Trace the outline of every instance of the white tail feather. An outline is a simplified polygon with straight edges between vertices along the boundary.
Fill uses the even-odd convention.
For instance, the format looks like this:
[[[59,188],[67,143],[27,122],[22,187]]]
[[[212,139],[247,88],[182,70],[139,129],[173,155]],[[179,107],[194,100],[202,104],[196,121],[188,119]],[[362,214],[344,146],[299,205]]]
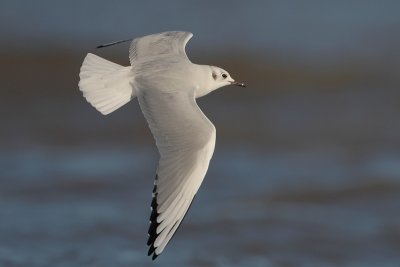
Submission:
[[[133,77],[131,67],[125,67],[117,64],[90,53],[88,53],[83,62],[79,75],[80,77],[79,88],[88,102],[104,115],[109,114],[130,101],[135,96],[132,86]]]

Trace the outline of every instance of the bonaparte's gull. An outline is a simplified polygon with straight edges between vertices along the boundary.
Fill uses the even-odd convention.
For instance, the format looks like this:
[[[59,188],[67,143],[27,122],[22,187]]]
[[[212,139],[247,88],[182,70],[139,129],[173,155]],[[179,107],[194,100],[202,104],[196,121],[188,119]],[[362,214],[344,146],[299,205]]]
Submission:
[[[130,45],[129,56],[131,66],[126,67],[116,64],[90,53],[84,59],[80,72],[79,88],[88,102],[104,115],[109,114],[136,97],[156,142],[160,157],[155,179],[151,206],[152,210],[150,218],[149,236],[147,244],[149,248],[148,255],[152,255],[153,260],[161,253],[179,226],[189,208],[192,201],[204,178],[214,151],[216,135],[216,130],[214,126],[197,105],[195,99],[226,85],[246,86],[242,83],[234,81],[226,70],[213,66],[193,64],[188,58],[185,52],[185,46],[193,34],[188,32],[173,31],[150,35],[134,39]],[[103,47],[122,42],[120,41],[99,46]]]

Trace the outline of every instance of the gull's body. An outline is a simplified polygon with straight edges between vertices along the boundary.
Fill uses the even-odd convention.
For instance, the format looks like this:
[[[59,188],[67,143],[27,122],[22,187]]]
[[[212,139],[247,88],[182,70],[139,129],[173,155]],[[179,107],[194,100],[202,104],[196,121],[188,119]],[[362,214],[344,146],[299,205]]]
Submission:
[[[137,97],[142,111],[148,123],[160,154],[160,158],[154,185],[148,244],[150,246],[149,253],[155,259],[164,249],[183,219],[206,174],[215,146],[216,131],[214,126],[203,113],[197,105],[195,99],[223,86],[233,84],[245,86],[234,81],[227,72],[217,67],[194,64],[187,58],[184,47],[193,34],[186,32],[166,32],[134,39],[131,45],[129,57],[131,66],[125,67],[116,64],[91,54],[86,56],[81,69],[79,87],[87,101],[103,114],[108,114]]]

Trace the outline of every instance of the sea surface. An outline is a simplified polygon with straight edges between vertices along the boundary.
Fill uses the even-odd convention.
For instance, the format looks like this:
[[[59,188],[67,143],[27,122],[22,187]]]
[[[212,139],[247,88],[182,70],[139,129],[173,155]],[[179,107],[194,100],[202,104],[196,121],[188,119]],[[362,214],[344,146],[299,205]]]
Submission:
[[[227,87],[199,100],[201,107],[217,127],[217,145],[208,173],[184,222],[164,252],[156,261],[159,266],[358,266],[400,266],[400,123],[400,91],[396,88],[333,88],[324,90],[304,89],[300,91],[263,92],[262,88],[239,88]],[[1,172],[0,200],[0,266],[97,266],[155,266],[147,254],[146,242],[152,188],[158,157],[153,140],[135,100],[106,118],[98,113],[79,96],[67,98],[33,98],[18,105],[3,103],[0,117],[5,126],[1,132],[0,168]]]

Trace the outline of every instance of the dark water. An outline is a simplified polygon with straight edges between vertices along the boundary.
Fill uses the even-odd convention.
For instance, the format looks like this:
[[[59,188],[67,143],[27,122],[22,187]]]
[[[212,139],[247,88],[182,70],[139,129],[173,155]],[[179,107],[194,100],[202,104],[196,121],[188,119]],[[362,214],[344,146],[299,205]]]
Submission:
[[[200,105],[217,127],[217,147],[207,176],[182,226],[165,251],[156,261],[164,266],[400,266],[400,159],[399,140],[400,93],[397,89],[383,88],[359,88],[293,91],[278,93],[263,93],[257,89],[244,93],[235,88],[227,88],[200,100]],[[29,117],[18,111],[20,107],[3,105],[1,119],[11,127],[2,129],[2,149],[0,153],[1,183],[0,266],[153,266],[146,254],[146,241],[152,184],[158,156],[151,137],[135,101],[108,117],[100,116],[80,98],[54,99],[38,99],[22,104],[30,112]]]
[[[272,56],[276,59],[326,65],[333,61],[350,59],[355,60],[367,59],[375,63],[384,58],[385,62],[398,65],[400,38],[398,34],[400,23],[398,13],[400,2],[389,0],[375,1],[353,0],[323,1],[314,0],[292,1],[267,0],[241,1],[161,1],[157,3],[122,0],[117,3],[105,0],[88,0],[81,2],[41,0],[37,1],[4,0],[0,2],[0,33],[3,37],[0,44],[25,51],[30,48],[43,49],[57,45],[68,49],[84,47],[86,52],[100,43],[169,30],[184,30],[193,32],[195,36],[189,47],[195,51],[201,47],[207,51],[218,51],[226,54],[242,49]]]

